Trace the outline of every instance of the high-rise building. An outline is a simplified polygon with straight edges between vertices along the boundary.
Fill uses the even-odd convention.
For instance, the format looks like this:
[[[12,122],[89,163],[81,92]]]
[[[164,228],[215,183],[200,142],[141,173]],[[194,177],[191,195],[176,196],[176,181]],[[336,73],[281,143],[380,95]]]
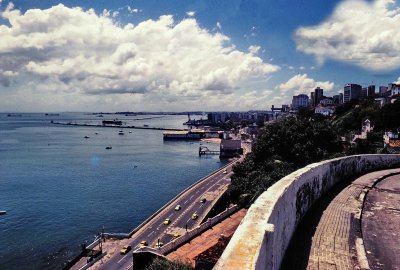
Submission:
[[[361,85],[355,84],[346,84],[344,87],[344,95],[343,102],[345,103],[351,101],[349,100],[359,99],[361,94],[362,89]]]
[[[301,95],[293,96],[292,103],[292,109],[297,110],[302,107],[308,107],[309,103],[309,99],[307,95],[303,94],[299,94]]]
[[[367,88],[365,87],[363,87],[361,91],[359,99],[360,98],[361,99],[365,99],[367,96]]]
[[[314,106],[318,105],[323,96],[323,89],[322,89],[319,87],[317,87],[314,92]]]
[[[367,88],[367,97],[374,97],[375,95],[375,85],[369,85]]]
[[[312,92],[309,94],[311,94],[310,97],[311,106],[315,106],[318,104],[315,104],[315,95],[314,94],[316,93]]]
[[[384,86],[379,86],[379,95],[383,95],[388,89],[388,87]]]

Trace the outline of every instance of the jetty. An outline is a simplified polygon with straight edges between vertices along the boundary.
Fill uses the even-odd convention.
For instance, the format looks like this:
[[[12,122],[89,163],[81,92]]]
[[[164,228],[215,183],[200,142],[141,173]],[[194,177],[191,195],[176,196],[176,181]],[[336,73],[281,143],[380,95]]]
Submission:
[[[154,130],[173,131],[188,131],[184,129],[168,128],[153,127],[145,126],[137,126],[117,125],[109,125],[95,124],[81,123],[63,122],[59,122],[51,121],[52,124],[70,126],[90,127],[109,128],[129,129],[137,129]]]

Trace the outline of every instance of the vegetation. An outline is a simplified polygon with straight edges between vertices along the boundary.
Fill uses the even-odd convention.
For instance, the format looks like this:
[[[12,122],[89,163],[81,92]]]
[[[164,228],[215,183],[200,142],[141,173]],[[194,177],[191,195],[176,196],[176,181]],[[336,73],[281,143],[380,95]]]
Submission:
[[[341,148],[338,135],[330,122],[318,116],[307,118],[300,115],[298,118],[292,117],[287,117],[271,123],[268,123],[259,135],[257,141],[253,144],[252,151],[245,159],[242,163],[234,167],[234,174],[232,177],[232,182],[228,191],[231,198],[234,202],[244,205],[255,200],[258,196],[270,186],[281,178],[289,173],[310,163],[333,157],[341,152]],[[248,196],[240,196],[244,194]]]
[[[393,153],[393,150],[384,149],[382,138],[384,131],[394,130],[400,128],[400,100],[380,108],[371,100],[364,100],[360,102],[354,101],[339,106],[332,118],[328,118],[314,114],[313,110],[305,109],[300,110],[297,117],[287,117],[271,123],[266,124],[258,135],[256,142],[253,144],[252,151],[241,164],[236,165],[233,170],[232,182],[229,188],[228,193],[231,201],[245,206],[254,201],[260,194],[277,181],[286,175],[308,164],[326,159],[347,155],[370,153]],[[365,140],[358,139],[354,142],[350,143],[355,134],[360,134],[363,122],[368,118],[374,127],[374,131],[368,134]],[[341,141],[341,137],[346,138],[347,144]]]
[[[179,261],[169,261],[165,259],[157,258],[156,258],[148,265],[147,265],[145,269],[148,270],[191,270],[195,269],[191,266],[191,264]]]

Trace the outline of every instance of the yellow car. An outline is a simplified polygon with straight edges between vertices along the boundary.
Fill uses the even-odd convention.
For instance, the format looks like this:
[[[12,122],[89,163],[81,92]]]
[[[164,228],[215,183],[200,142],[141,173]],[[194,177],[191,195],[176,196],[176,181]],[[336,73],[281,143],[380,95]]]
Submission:
[[[175,233],[173,237],[176,239],[177,238],[181,236],[179,233]]]
[[[196,220],[198,217],[199,216],[195,213],[194,213],[191,218],[192,220]]]
[[[163,243],[161,242],[157,242],[155,245],[156,248],[159,248],[163,246]]]
[[[120,250],[120,254],[123,255],[127,254],[131,249],[131,246],[129,245],[125,245],[127,246],[122,246],[124,247]]]
[[[171,222],[170,218],[166,218],[164,222],[162,223],[165,225],[167,225],[171,223]]]

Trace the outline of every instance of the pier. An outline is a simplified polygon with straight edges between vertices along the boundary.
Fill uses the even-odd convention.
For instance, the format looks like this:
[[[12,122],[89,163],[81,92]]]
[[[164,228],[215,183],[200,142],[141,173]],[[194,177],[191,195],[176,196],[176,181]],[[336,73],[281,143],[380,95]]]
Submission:
[[[220,151],[216,151],[210,150],[208,148],[204,146],[200,146],[199,149],[199,156],[206,155],[220,155]]]
[[[71,126],[90,127],[99,127],[110,128],[129,129],[136,129],[155,130],[174,131],[187,131],[184,129],[169,128],[151,127],[129,126],[119,125],[112,125],[92,124],[79,123],[63,122],[57,122],[51,121],[52,124],[61,125]]]

